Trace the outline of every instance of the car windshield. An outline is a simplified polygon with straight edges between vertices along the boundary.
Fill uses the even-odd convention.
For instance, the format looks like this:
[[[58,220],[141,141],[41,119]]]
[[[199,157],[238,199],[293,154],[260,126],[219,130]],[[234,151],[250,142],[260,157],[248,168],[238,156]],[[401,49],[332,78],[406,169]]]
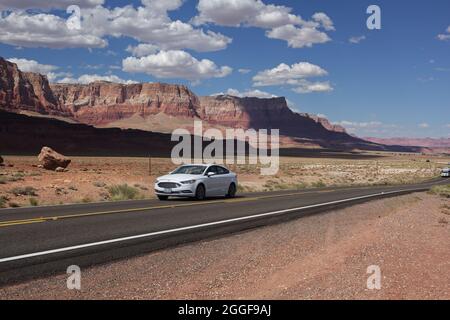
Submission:
[[[198,175],[203,174],[204,170],[205,170],[206,166],[200,166],[193,165],[189,166],[184,166],[180,167],[171,173],[172,174],[187,174]]]

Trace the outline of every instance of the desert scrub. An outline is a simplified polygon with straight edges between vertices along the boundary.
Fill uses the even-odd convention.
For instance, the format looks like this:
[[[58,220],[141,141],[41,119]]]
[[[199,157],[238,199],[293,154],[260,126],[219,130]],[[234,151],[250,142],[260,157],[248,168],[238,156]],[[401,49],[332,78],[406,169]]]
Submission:
[[[35,198],[29,198],[29,202],[31,206],[38,206],[38,200]]]
[[[114,201],[127,200],[131,200],[143,198],[142,197],[139,191],[139,190],[126,184],[121,184],[123,185],[116,185],[108,187],[108,191],[110,195],[110,199]]]
[[[430,192],[431,194],[435,194],[446,198],[450,198],[450,183],[449,185],[445,185],[435,186],[431,188]]]
[[[4,208],[5,207],[8,200],[8,198],[4,196],[0,196],[0,208]]]
[[[17,187],[11,190],[10,192],[15,195],[18,196],[22,195],[33,196],[37,196],[36,191],[37,191],[35,188],[28,186],[24,187]]]

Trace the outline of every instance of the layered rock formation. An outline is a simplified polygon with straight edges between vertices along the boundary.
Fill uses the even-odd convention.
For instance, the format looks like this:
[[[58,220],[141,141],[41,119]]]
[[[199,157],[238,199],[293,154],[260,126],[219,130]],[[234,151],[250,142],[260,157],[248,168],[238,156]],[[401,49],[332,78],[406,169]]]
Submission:
[[[174,125],[179,126],[181,118],[192,125],[194,119],[200,119],[207,122],[207,126],[216,126],[249,129],[280,129],[280,135],[310,140],[314,140],[317,144],[325,146],[349,146],[364,147],[367,142],[347,134],[343,128],[331,125],[326,119],[293,112],[287,105],[285,98],[260,99],[256,98],[242,98],[226,95],[206,97],[198,97],[185,86],[158,83],[124,84],[105,82],[94,82],[87,85],[75,84],[49,84],[47,78],[39,74],[21,72],[15,64],[0,58],[0,108],[9,111],[19,112],[24,110],[31,111],[46,115],[64,117],[81,123],[104,127],[115,126],[155,131],[159,131],[157,126],[144,128],[126,123],[125,119],[160,119],[159,115],[165,115],[164,119],[173,119]],[[374,148],[372,143],[369,147]]]
[[[198,98],[185,86],[156,83],[130,84],[126,85],[101,81],[91,83],[87,85],[69,84],[52,84],[51,88],[61,108],[71,113],[73,118],[83,123],[98,125],[119,120],[137,114],[143,117],[148,117],[160,113],[164,113],[171,116],[192,117],[196,115],[196,107],[198,104]]]

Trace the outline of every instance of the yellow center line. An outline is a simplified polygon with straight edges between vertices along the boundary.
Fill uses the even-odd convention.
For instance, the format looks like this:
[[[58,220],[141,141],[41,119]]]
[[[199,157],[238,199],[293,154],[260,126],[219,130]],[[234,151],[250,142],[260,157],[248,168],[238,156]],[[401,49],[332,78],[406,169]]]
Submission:
[[[220,200],[216,200],[184,204],[176,204],[148,207],[144,207],[138,208],[117,210],[93,212],[76,214],[44,217],[26,219],[20,220],[0,221],[0,228],[4,227],[42,222],[46,222],[67,219],[79,218],[113,214],[128,213],[133,212],[154,210],[163,209],[194,206],[213,204],[247,202],[282,197],[286,197],[311,193],[321,193],[330,192],[334,190],[319,190],[317,191],[308,191],[296,192],[285,194],[258,196],[246,198],[240,198]]]

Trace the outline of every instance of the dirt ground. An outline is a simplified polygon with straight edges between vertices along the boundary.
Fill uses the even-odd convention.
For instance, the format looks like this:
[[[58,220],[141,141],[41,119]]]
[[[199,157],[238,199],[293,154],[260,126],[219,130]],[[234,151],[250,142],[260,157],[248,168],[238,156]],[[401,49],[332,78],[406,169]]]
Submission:
[[[4,156],[6,166],[0,167],[0,207],[9,207],[106,201],[112,198],[108,188],[120,184],[125,184],[135,189],[139,198],[154,198],[153,185],[156,177],[167,173],[177,167],[168,159],[153,158],[150,163],[149,158],[79,157],[71,157],[72,161],[67,172],[55,172],[37,168],[37,157]],[[231,166],[230,168],[238,173],[240,192],[263,191],[286,189],[299,189],[315,187],[405,183],[418,182],[438,175],[439,171],[450,159],[434,156],[410,155],[395,155],[389,154],[379,158],[357,159],[308,158],[288,157],[280,157],[280,170],[276,176],[260,176],[260,166],[246,165]]]
[[[450,203],[448,199],[425,193],[417,193],[394,198],[379,200],[317,215],[309,216],[282,224],[261,228],[224,237],[190,244],[104,265],[82,270],[80,291],[67,290],[65,274],[37,280],[0,289],[0,299],[336,299],[450,299]],[[380,289],[367,289],[368,266],[378,266],[381,273]]]

